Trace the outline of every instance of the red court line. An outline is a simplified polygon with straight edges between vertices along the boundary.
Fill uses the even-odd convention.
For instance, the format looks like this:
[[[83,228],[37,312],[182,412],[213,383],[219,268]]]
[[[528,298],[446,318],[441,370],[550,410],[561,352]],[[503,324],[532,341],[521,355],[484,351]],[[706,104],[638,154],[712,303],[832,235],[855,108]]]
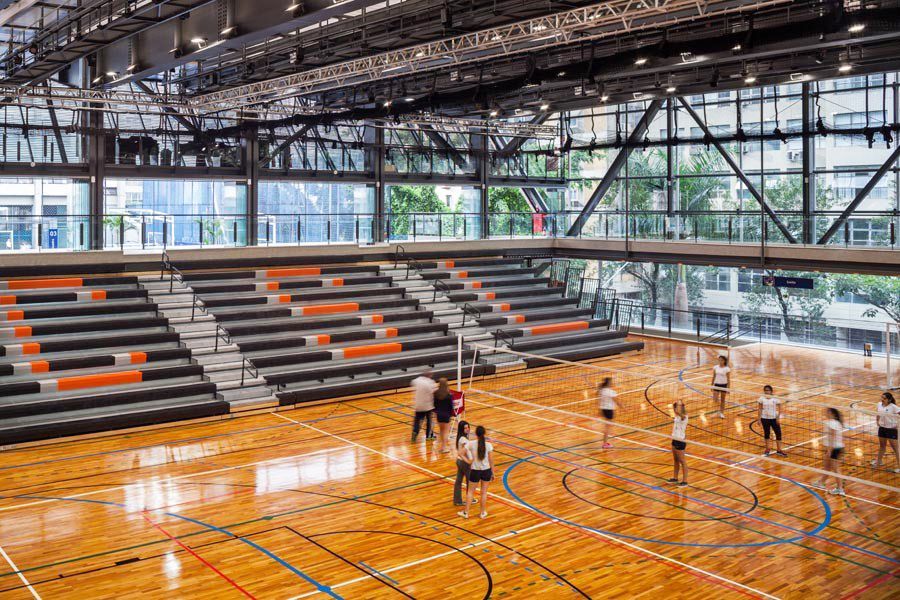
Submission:
[[[640,557],[654,561],[683,573],[690,575],[702,580],[739,593],[748,597],[757,598],[757,594],[688,568],[665,560],[645,551],[639,550],[626,545],[614,542],[589,530],[546,517],[499,495],[495,495],[495,500],[500,503],[530,516],[545,520],[555,521],[555,524],[571,530],[577,533],[591,537],[615,548],[625,550]],[[394,457],[388,458],[400,466],[418,473],[423,474],[451,486],[453,482],[426,469],[413,464],[406,464]],[[305,423],[294,421],[275,412],[274,416],[281,417],[301,425]],[[336,434],[328,434],[336,438]]]
[[[878,577],[874,579],[858,589],[846,595],[842,596],[840,600],[849,600],[857,597],[863,593],[875,587],[880,584],[890,580],[900,574],[900,570]]]
[[[143,517],[148,523],[161,532],[167,537],[212,570],[218,575],[225,580],[235,588],[249,598],[256,600],[256,598],[233,580],[220,571],[214,566],[195,552],[189,547],[173,536],[159,525],[149,518],[145,511],[141,513]]]

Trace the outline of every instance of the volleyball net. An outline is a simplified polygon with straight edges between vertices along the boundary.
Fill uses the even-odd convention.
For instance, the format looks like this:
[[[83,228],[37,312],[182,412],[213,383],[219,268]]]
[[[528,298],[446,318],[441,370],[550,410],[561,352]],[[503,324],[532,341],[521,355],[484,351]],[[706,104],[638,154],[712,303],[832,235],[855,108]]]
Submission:
[[[692,378],[671,375],[671,371],[633,361],[640,358],[632,355],[624,366],[621,355],[576,362],[479,343],[468,343],[467,348],[476,352],[461,367],[467,399],[474,406],[482,405],[576,426],[602,434],[604,420],[600,408],[599,387],[604,378],[610,378],[617,402],[611,434],[624,441],[637,439],[665,449],[670,446],[674,402],[683,401],[690,419],[686,437],[696,453],[722,457],[722,462],[782,465],[811,471],[809,480],[822,473],[826,408],[834,407],[841,413],[844,429],[843,478],[898,492],[890,447],[884,457],[884,466],[873,466],[878,447],[875,403],[842,399],[826,402],[805,398],[803,391],[776,390],[775,396],[781,401],[779,421],[783,436],[782,445],[788,456],[766,455],[762,426],[758,414],[763,382],[741,380],[741,373],[732,372],[732,384],[725,397],[724,418],[719,416],[720,406],[709,373],[694,374]],[[480,375],[476,365],[492,365],[493,375]],[[770,447],[773,452],[777,445],[772,437]]]

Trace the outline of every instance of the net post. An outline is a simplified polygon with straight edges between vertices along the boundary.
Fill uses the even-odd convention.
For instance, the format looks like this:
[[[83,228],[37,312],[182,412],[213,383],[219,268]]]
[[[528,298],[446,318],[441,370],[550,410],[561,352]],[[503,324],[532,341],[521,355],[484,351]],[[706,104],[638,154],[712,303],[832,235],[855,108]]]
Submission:
[[[463,341],[463,335],[457,335],[457,391],[462,391],[462,363]]]
[[[890,390],[893,386],[893,382],[891,366],[891,322],[885,322],[885,348],[886,370],[886,389]],[[900,326],[898,326],[898,332],[900,332]]]

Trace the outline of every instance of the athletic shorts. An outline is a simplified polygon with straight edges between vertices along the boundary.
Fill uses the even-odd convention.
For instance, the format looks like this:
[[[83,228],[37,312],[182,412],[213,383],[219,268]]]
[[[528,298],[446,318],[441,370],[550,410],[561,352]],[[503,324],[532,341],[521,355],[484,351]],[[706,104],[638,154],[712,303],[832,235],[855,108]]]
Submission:
[[[602,414],[604,419],[611,420],[615,419],[614,418],[614,409],[601,409]]]
[[[728,383],[726,382],[724,383],[714,383],[713,386],[717,388],[726,388],[728,387]]]
[[[898,428],[894,428],[878,427],[878,438],[897,440],[898,438]]]
[[[769,439],[771,432],[774,432],[776,440],[782,440],[782,434],[781,430],[780,425],[776,419],[770,419],[763,418],[761,421],[763,427],[764,433],[764,438]]]
[[[684,441],[676,440],[672,440],[671,444],[673,449],[677,450],[682,451],[686,449],[686,442]]]
[[[840,460],[844,453],[844,448],[832,448],[830,451],[830,458],[833,460]]]
[[[478,483],[479,481],[488,482],[492,481],[493,477],[492,469],[476,470],[469,470],[468,477],[469,481],[473,483]]]
[[[452,417],[452,413],[436,413],[436,418],[438,423],[450,423]]]

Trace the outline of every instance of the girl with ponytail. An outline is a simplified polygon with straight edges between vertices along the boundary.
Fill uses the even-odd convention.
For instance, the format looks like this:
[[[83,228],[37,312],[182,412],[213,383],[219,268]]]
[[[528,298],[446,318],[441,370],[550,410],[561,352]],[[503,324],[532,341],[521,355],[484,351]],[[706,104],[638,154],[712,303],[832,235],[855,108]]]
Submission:
[[[457,514],[463,518],[468,518],[468,512],[473,501],[476,485],[480,483],[481,507],[480,518],[487,518],[486,503],[489,483],[493,478],[493,446],[486,438],[486,429],[480,425],[475,429],[476,439],[467,443],[465,460],[470,466],[468,477],[470,483],[467,492],[466,508]]]

